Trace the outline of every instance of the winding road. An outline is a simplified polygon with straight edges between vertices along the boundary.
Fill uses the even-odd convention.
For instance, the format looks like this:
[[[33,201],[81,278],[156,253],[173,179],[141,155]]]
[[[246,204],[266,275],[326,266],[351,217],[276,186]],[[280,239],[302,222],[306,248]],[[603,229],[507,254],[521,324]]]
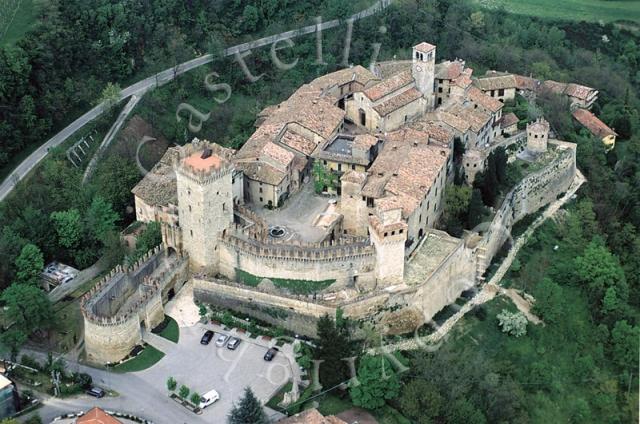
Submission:
[[[10,175],[6,177],[0,186],[0,200],[4,199],[12,191],[16,184],[31,172],[37,164],[45,158],[49,150],[60,145],[80,129],[107,110],[106,104],[103,102],[84,114],[38,148],[14,169]],[[147,91],[166,84],[184,73],[213,61],[214,55],[206,54],[155,74],[121,90],[120,101],[135,95],[140,97]],[[225,49],[222,54],[225,57],[236,55],[243,52],[275,43],[280,41],[330,29],[338,26],[344,22],[337,19],[306,26],[302,28],[288,31],[249,42],[239,44]],[[350,19],[356,21],[373,15],[389,6],[393,0],[379,0],[371,6],[353,15]]]

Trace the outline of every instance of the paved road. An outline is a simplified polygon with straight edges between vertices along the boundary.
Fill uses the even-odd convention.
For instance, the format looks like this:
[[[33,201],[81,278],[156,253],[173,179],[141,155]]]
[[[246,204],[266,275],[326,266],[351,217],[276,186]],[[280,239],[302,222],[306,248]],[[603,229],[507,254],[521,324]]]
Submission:
[[[50,149],[60,145],[82,127],[103,113],[106,108],[105,104],[101,103],[83,115],[46,142],[23,161],[14,170],[0,185],[0,200],[2,200],[12,191],[14,186],[28,174],[45,157]],[[146,91],[163,85],[182,74],[205,64],[212,62],[213,57],[210,53],[165,70],[121,90],[120,101],[134,95],[141,96]],[[296,30],[288,31],[276,35],[265,37],[251,42],[243,43],[226,49],[222,52],[225,57],[234,55],[242,52],[272,44],[280,40],[289,39],[308,34],[333,28],[341,24],[340,20],[332,20],[321,24],[311,25]],[[358,20],[372,15],[389,6],[393,0],[378,0],[374,5],[353,15],[351,19]]]

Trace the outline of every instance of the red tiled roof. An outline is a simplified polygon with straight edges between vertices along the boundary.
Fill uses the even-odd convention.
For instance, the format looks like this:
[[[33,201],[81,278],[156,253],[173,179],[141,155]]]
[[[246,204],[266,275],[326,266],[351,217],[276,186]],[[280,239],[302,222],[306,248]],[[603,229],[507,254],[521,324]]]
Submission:
[[[411,70],[406,70],[390,77],[376,84],[363,92],[370,100],[374,102],[395,91],[414,82]]]
[[[513,125],[518,123],[519,119],[518,118],[515,114],[511,112],[512,113],[504,114],[500,122],[502,128],[505,128]]]
[[[414,45],[414,49],[418,51],[423,53],[427,53],[435,49],[437,47],[433,45],[425,42],[423,42],[419,44],[415,46]]]
[[[495,113],[499,111],[505,105],[497,99],[487,95],[480,90],[476,87],[470,87],[468,91],[468,97],[470,101],[491,112]]]
[[[122,422],[113,417],[98,407],[94,407],[76,420],[76,424],[122,424]]]
[[[573,117],[582,125],[586,128],[594,135],[601,138],[612,135],[617,136],[617,134],[609,127],[592,113],[588,110],[579,108],[573,112]]]
[[[398,95],[392,97],[376,106],[374,106],[374,110],[381,116],[385,116],[397,110],[402,107],[411,103],[421,98],[423,94],[415,88],[411,88]]]

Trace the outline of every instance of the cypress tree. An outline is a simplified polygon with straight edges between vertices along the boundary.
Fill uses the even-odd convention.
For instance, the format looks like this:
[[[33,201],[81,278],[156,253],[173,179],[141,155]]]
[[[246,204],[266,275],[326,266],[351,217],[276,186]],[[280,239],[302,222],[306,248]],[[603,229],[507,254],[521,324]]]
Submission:
[[[268,424],[268,419],[265,413],[261,402],[257,399],[252,391],[249,387],[246,386],[243,397],[237,405],[235,403],[228,417],[228,424]]]

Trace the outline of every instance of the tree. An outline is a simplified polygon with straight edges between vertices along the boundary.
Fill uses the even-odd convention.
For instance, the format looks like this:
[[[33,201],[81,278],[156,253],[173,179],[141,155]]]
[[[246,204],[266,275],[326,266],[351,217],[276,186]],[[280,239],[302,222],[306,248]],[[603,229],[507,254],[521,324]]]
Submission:
[[[481,193],[479,189],[473,189],[470,201],[469,202],[469,208],[467,216],[467,226],[470,230],[474,228],[483,222],[486,210],[483,203]]]
[[[353,382],[350,385],[350,393],[353,403],[357,406],[372,410],[384,406],[386,401],[397,397],[400,391],[400,384],[399,379],[389,360],[384,355],[376,356],[367,355],[360,359],[357,375],[357,383]]]
[[[507,158],[506,151],[504,147],[499,147],[492,152],[495,156],[495,166],[497,181],[502,185],[507,184]]]
[[[102,91],[100,98],[98,103],[105,103],[105,109],[112,109],[120,100],[120,96],[121,90],[119,84],[109,82]]]
[[[456,400],[451,406],[447,408],[447,422],[450,424],[485,424],[487,421],[482,412],[466,399],[461,399]]]
[[[512,313],[505,309],[504,309],[497,316],[499,322],[499,326],[501,327],[503,332],[513,336],[518,337],[522,336],[526,334],[526,329],[528,321],[526,317],[520,312],[516,312]]]
[[[348,364],[345,359],[352,356],[353,351],[347,330],[337,328],[336,324],[332,318],[326,315],[319,319],[317,325],[318,343],[315,352],[315,359],[325,361],[320,364],[319,382],[323,387],[328,389],[346,381],[350,379]]]
[[[562,289],[560,286],[548,278],[544,278],[534,289],[533,294],[536,300],[532,311],[543,319],[548,324],[557,323],[563,316],[564,301],[565,301]]]
[[[269,421],[260,402],[255,396],[251,389],[248,387],[245,389],[243,397],[238,404],[234,404],[227,421],[230,424],[267,424]]]
[[[180,398],[184,399],[185,400],[189,397],[190,391],[189,387],[188,387],[185,385],[181,385],[178,393]]]
[[[4,316],[5,322],[9,325],[9,329],[3,332],[0,336],[0,341],[6,347],[10,349],[12,356],[16,355],[19,349],[26,341],[29,335],[36,330],[41,330],[50,328],[53,315],[50,302],[46,294],[36,286],[28,284],[12,284],[9,288],[5,289],[0,298],[5,304],[5,312]]]
[[[431,383],[421,379],[413,379],[404,386],[399,401],[403,414],[417,424],[431,424],[435,418],[439,417],[445,408],[445,401],[436,387]]]
[[[116,228],[115,224],[118,219],[117,213],[113,210],[111,205],[102,198],[101,196],[97,195],[93,199],[85,218],[87,226],[93,235],[95,239],[105,244],[110,234],[114,232]]]
[[[76,209],[70,209],[66,211],[53,212],[51,216],[58,238],[59,244],[66,248],[73,248],[79,243],[82,233],[82,226],[80,212]]]
[[[170,376],[167,380],[166,385],[167,385],[167,389],[172,392],[175,391],[175,390],[177,386],[177,382],[174,378]]]
[[[40,275],[44,267],[44,259],[42,253],[38,247],[30,243],[24,246],[21,251],[15,262],[16,268],[16,276],[15,283],[37,285],[40,280]]]
[[[640,347],[639,343],[640,339],[640,327],[629,325],[626,320],[617,321],[611,333],[611,349],[614,362],[622,368],[627,369],[631,369],[637,365],[638,355]]]
[[[247,31],[251,32],[255,31],[259,21],[260,17],[258,9],[254,6],[250,4],[245,6],[242,14],[242,18],[244,23],[244,26]]]
[[[193,392],[190,397],[190,401],[194,406],[198,407],[200,404],[201,397],[199,393],[195,392]]]
[[[618,258],[609,251],[601,239],[595,238],[585,249],[583,255],[575,258],[574,263],[575,275],[578,281],[586,285],[592,304],[599,307],[605,295],[606,290],[610,287],[616,287],[616,296],[622,302],[626,303],[628,296],[628,285],[627,287],[624,271],[620,265]]]

